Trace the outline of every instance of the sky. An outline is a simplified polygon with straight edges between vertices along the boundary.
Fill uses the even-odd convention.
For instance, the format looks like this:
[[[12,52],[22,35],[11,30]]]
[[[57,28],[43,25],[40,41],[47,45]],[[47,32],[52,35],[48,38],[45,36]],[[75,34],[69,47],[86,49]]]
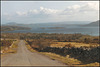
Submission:
[[[2,1],[1,4],[1,22],[2,24],[10,22],[22,23],[26,24],[33,23],[43,23],[58,22],[74,21],[90,21],[90,22],[99,20],[99,1]]]

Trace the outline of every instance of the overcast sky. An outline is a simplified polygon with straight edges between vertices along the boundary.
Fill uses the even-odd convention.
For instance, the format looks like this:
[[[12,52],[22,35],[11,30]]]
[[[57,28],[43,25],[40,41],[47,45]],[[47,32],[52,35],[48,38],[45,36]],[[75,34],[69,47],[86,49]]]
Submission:
[[[2,2],[1,3],[1,17],[2,21],[1,19],[2,22],[1,23],[13,22],[22,23],[39,23],[52,22],[56,22],[71,21],[97,21],[99,18],[99,1],[92,1],[94,2],[90,1],[41,1],[43,2],[39,1],[16,1],[18,2],[14,1],[4,1]]]

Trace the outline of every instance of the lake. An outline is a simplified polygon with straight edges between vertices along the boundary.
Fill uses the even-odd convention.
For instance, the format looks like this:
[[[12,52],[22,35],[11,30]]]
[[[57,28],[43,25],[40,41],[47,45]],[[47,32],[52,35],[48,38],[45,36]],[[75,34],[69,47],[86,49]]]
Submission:
[[[30,25],[26,27],[30,27],[33,29],[29,30],[20,30],[8,31],[2,32],[5,33],[58,33],[71,34],[77,33],[86,34],[94,36],[98,36],[99,34],[99,27],[83,27],[79,25],[72,25],[68,24],[70,25],[66,24],[57,24],[59,25],[55,24],[48,24],[50,25],[46,24],[42,25],[44,24],[41,25],[37,24],[35,25]],[[55,28],[58,27],[64,27],[60,29],[61,28],[57,29]],[[49,27],[50,27],[50,28],[49,29]],[[53,27],[53,28],[52,29],[52,27]]]

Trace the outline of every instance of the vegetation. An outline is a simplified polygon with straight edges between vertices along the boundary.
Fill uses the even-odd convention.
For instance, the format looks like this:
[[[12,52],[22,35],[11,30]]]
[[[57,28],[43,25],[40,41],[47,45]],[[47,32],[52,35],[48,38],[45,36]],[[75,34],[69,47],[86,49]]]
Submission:
[[[40,52],[40,53],[45,55],[49,57],[53,60],[57,60],[62,62],[70,66],[75,66],[75,67],[79,66],[78,67],[84,66],[84,67],[88,66],[91,67],[89,66],[93,67],[92,66],[96,67],[99,66],[99,63],[97,62],[86,64],[84,64],[80,61],[74,58],[69,56],[70,55],[66,55],[65,57],[58,54],[53,53],[49,52]]]
[[[13,41],[14,40],[1,40],[0,42],[1,50],[6,47],[8,47],[12,45]]]
[[[59,48],[61,47],[56,48],[58,47],[50,47],[49,43],[47,47],[47,45],[45,46],[44,44],[40,44],[43,42],[41,40],[41,42],[37,44],[37,43],[34,45],[35,42],[31,41],[27,41],[33,49],[34,51],[34,48],[36,52],[37,51],[52,58],[53,59],[59,60],[63,62],[64,63],[69,64],[67,65],[71,65],[78,66],[76,65],[80,66],[84,65],[82,66],[98,66],[100,62],[100,57],[99,59],[100,54],[99,53],[100,47],[99,46],[90,48],[88,47],[74,47],[70,45],[65,47]],[[42,50],[40,46],[40,45],[44,45],[45,47],[46,48],[42,47]]]
[[[38,52],[32,48],[26,41],[24,41],[28,50],[32,52]]]
[[[58,42],[71,42],[84,43],[88,43],[86,44],[91,43],[100,44],[99,40],[99,36],[95,36],[85,35],[79,33],[75,34],[60,34],[54,33],[50,34],[46,33],[3,33],[2,32],[1,37],[4,38],[17,39],[15,38],[20,39],[28,40],[29,38],[29,40],[34,39],[42,39],[46,40],[44,39],[52,40]]]
[[[68,55],[65,57],[58,54],[47,52],[40,52],[40,53],[48,56],[53,60],[57,60],[62,62],[68,65],[77,65],[81,64],[81,61],[78,60],[73,58],[69,57],[69,55]]]
[[[78,47],[76,48],[82,47],[89,48],[93,48],[99,46],[99,44],[94,43],[90,44],[92,43],[88,44],[84,43],[70,42],[55,42],[49,46],[54,47],[67,47],[65,48],[70,47]]]
[[[74,34],[58,34],[54,33],[50,34],[46,33],[2,33],[1,35],[2,39],[22,39],[26,41],[26,45],[29,50],[33,52],[38,52],[49,56],[53,59],[56,59],[61,61],[69,65],[73,65],[75,66],[80,65],[80,66],[82,65],[85,66],[83,65],[88,66],[98,66],[98,65],[100,62],[100,57],[99,59],[100,54],[99,53],[100,47],[99,36],[94,36],[79,34],[80,33]]]
[[[1,49],[1,53],[16,53],[17,52],[16,48],[17,49],[18,40],[10,40],[6,39],[8,40],[1,40],[0,43]]]

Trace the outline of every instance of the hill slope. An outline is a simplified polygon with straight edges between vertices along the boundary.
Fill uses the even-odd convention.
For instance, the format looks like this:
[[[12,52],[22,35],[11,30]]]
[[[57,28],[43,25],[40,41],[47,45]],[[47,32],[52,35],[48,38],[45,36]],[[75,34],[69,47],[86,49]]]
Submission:
[[[7,31],[20,30],[26,30],[31,29],[31,28],[19,26],[1,26],[1,31]]]
[[[100,25],[99,24],[100,20],[93,22],[89,24],[83,25],[84,26],[92,27],[96,27]]]

